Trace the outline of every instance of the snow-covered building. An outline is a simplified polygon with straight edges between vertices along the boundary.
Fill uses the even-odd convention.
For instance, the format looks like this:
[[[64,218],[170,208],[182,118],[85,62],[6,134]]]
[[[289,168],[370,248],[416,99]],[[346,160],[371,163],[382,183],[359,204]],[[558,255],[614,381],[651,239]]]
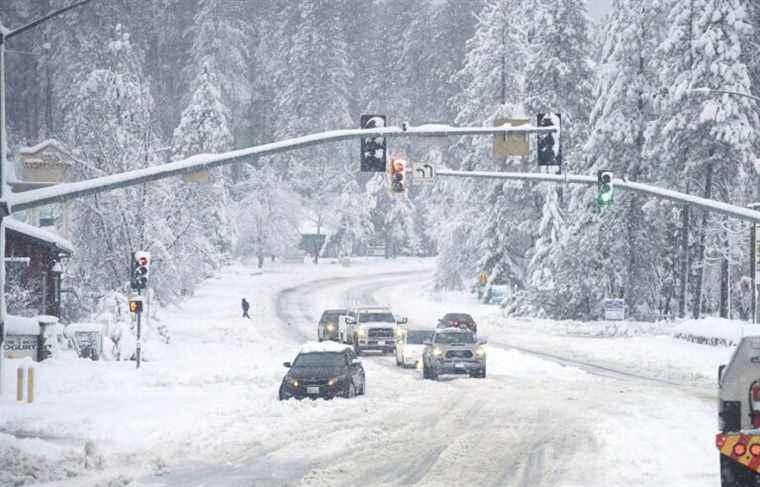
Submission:
[[[73,255],[74,248],[67,238],[70,234],[70,214],[68,204],[62,203],[26,211],[7,219],[6,256],[9,290],[9,306],[11,312],[29,315],[35,314],[61,316],[61,291],[62,259]],[[13,164],[9,164],[8,179],[12,191],[19,192],[50,186],[69,180],[73,158],[63,144],[54,140],[46,140],[32,147],[21,147]]]
[[[17,159],[9,165],[8,178],[12,191],[19,192],[50,186],[71,180],[72,166],[73,157],[65,146],[58,140],[50,139],[30,147],[23,147],[19,149]],[[71,238],[69,203],[59,203],[24,211],[20,219],[31,225],[48,229],[58,233],[66,238]]]

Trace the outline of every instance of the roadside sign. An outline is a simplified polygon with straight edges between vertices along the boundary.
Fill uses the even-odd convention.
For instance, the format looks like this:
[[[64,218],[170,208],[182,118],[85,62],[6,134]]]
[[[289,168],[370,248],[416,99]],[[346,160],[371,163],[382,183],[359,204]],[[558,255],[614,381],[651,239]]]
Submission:
[[[435,180],[435,167],[428,163],[424,163],[420,164],[415,164],[412,174],[413,174],[413,179],[415,184],[433,184]]]
[[[521,156],[525,156],[529,155],[529,142],[527,134],[505,134],[503,135],[495,135],[493,148],[495,157]],[[494,122],[494,126],[498,127],[506,124],[513,127],[517,127],[522,125],[526,125],[531,122],[527,119],[513,119],[497,118]]]
[[[625,299],[605,299],[605,320],[625,320]]]

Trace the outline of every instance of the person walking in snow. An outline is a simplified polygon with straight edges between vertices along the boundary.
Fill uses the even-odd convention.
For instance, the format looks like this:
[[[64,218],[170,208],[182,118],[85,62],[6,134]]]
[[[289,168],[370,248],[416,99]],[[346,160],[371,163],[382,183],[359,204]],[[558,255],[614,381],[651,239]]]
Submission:
[[[243,314],[242,315],[243,318],[247,318],[251,319],[248,313],[250,306],[249,302],[244,298],[243,298],[241,303],[242,309]]]

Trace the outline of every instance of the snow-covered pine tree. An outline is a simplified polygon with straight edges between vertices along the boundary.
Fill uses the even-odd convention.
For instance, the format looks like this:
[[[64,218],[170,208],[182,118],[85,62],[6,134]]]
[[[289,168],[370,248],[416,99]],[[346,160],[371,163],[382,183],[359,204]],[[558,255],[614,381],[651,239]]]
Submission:
[[[651,57],[659,39],[657,2],[617,0],[607,21],[611,24],[607,30],[599,72],[596,103],[591,114],[591,135],[584,152],[589,162],[579,166],[583,173],[609,168],[618,176],[643,181],[649,180],[652,169],[645,155],[645,131],[656,115],[652,103],[654,68]],[[568,264],[573,271],[564,275],[572,281],[557,280],[557,287],[563,292],[574,293],[580,280],[590,280],[600,289],[593,297],[625,297],[631,317],[650,317],[657,311],[659,290],[656,251],[662,244],[662,231],[653,221],[642,197],[616,191],[614,205],[598,215],[586,214],[598,211],[593,203],[596,189],[574,190],[568,212],[574,220],[560,251],[555,257],[557,266]],[[589,268],[575,256],[579,248],[596,256],[596,263]],[[601,302],[588,303],[592,311],[600,310]],[[583,264],[583,268],[573,268],[573,262]],[[588,248],[589,242],[596,242],[596,247]],[[571,296],[563,296],[559,299],[571,300]]]
[[[752,31],[747,16],[748,2],[740,0],[673,0],[668,11],[668,34],[659,49],[660,69],[660,84],[667,90],[662,102],[663,119],[657,125],[657,139],[653,150],[662,154],[663,166],[670,170],[662,179],[680,186],[684,190],[710,198],[735,201],[748,193],[744,188],[733,188],[732,183],[748,181],[747,175],[751,173],[752,147],[759,141],[752,126],[757,124],[756,112],[752,102],[740,97],[695,93],[694,88],[716,88],[746,93],[752,90],[748,67],[744,62]],[[704,308],[704,290],[708,254],[718,241],[731,239],[730,234],[715,228],[722,219],[713,218],[705,212],[689,212],[684,209],[680,225],[681,234],[680,265],[681,313],[685,312],[687,290],[691,290],[691,309],[693,316],[698,317]],[[725,297],[729,284],[727,278],[727,263],[724,258],[721,292]],[[718,243],[719,250],[725,249],[727,245]],[[723,237],[711,241],[710,235]]]
[[[118,25],[108,42],[101,47],[102,54],[88,70],[80,72],[73,85],[64,121],[65,141],[69,147],[76,148],[80,159],[88,163],[77,167],[80,176],[91,177],[137,169],[151,160],[152,147],[150,143],[152,100],[140,67],[142,63],[141,53],[133,45],[129,35]],[[73,282],[80,283],[82,292],[102,291],[121,288],[129,279],[129,256],[131,251],[143,248],[148,244],[143,229],[161,218],[161,213],[149,210],[148,196],[144,185],[76,201],[72,209],[73,240],[77,250],[66,270]]]
[[[186,216],[179,225],[185,225],[184,220],[194,228],[193,237],[203,239],[197,244],[198,248],[204,248],[206,243],[210,243],[214,253],[209,254],[205,251],[205,262],[214,267],[219,266],[229,254],[234,244],[236,229],[231,213],[231,201],[221,168],[209,171],[209,182],[197,184],[183,184],[178,181],[177,196],[177,211]],[[184,109],[179,125],[174,131],[173,150],[174,157],[178,159],[185,158],[195,154],[223,152],[232,148],[233,139],[230,128],[230,117],[215,75],[208,66],[204,65],[196,78],[193,95],[188,106]]]
[[[583,156],[582,146],[588,135],[588,119],[591,105],[593,73],[588,33],[589,27],[585,0],[563,0],[556,2],[537,0],[533,6],[532,24],[528,29],[530,40],[530,59],[525,70],[525,111],[530,114],[558,112],[562,117],[562,144],[563,158],[567,170],[572,172],[579,166]],[[559,240],[564,237],[564,216],[560,206],[561,191],[554,185],[544,184],[537,186],[536,190],[542,201],[541,218],[535,230],[535,243],[530,251],[527,273],[527,297],[537,308],[548,301],[546,294],[554,291],[553,277],[554,271],[549,265],[551,254],[558,249]]]
[[[247,125],[242,119],[250,104],[250,54],[248,48],[252,29],[243,15],[244,10],[241,3],[222,0],[199,0],[192,27],[188,30],[192,40],[190,52],[191,63],[187,69],[188,79],[194,80],[197,75],[199,67],[205,66],[216,78],[216,83],[222,95],[222,101],[230,112],[230,129],[235,136],[243,137],[241,131]]]
[[[346,19],[340,3],[323,0],[310,0],[302,3],[287,52],[288,70],[281,74],[281,84],[278,88],[275,126],[277,137],[281,139],[351,125],[350,106],[353,76],[347,54],[347,46],[343,29]],[[297,190],[303,197],[318,233],[322,233],[325,226],[340,220],[336,206],[339,192],[345,185],[353,168],[355,148],[346,144],[332,144],[289,153],[274,160],[283,162]]]
[[[457,112],[456,122],[461,125],[492,124],[495,118],[521,115],[522,75],[526,60],[524,17],[521,13],[523,2],[515,0],[489,0],[479,14],[474,37],[468,41],[464,66],[455,78],[462,88],[452,102]],[[472,280],[479,270],[488,272],[493,283],[505,283],[519,286],[523,285],[525,253],[530,246],[531,223],[536,221],[536,208],[527,184],[476,182],[458,183],[446,185],[460,196],[454,199],[454,206],[447,208],[448,214],[470,214],[472,207],[477,208],[466,240],[458,244],[461,250],[458,258],[469,260],[467,267]],[[465,169],[504,169],[509,164],[515,162],[508,159],[492,160],[492,138],[481,137],[473,140],[464,140],[451,148],[449,157]],[[441,286],[448,282],[457,282],[457,277],[437,274],[437,285]],[[454,270],[461,267],[440,262],[447,254],[439,255],[439,268]],[[453,229],[439,238],[451,238],[464,232]],[[452,246],[439,239],[439,249]]]

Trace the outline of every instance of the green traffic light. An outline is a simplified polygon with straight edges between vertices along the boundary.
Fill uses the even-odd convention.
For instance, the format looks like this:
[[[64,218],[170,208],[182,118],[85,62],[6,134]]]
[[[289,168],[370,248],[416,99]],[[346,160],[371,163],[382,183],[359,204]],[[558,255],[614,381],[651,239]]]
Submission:
[[[599,193],[596,199],[596,202],[598,206],[603,208],[611,205],[613,200],[612,188],[609,184],[605,183],[599,185]]]

